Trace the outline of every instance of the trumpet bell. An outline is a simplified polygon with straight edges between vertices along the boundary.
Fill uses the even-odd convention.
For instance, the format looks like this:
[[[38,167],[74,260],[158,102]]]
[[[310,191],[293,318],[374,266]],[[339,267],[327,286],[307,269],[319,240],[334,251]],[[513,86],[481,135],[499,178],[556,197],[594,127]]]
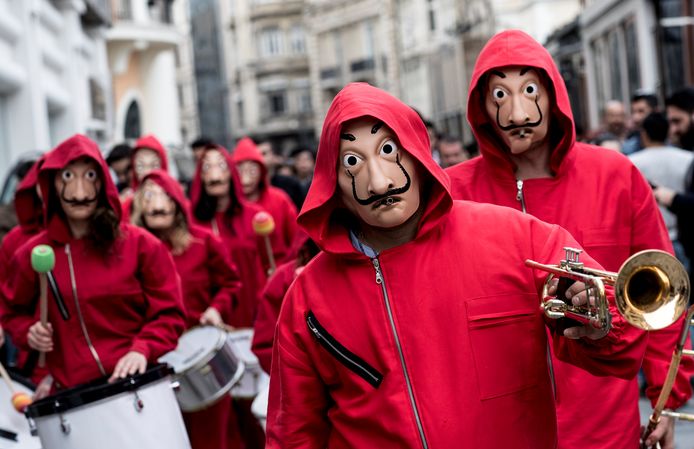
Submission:
[[[632,325],[644,330],[656,330],[665,328],[675,322],[686,311],[690,289],[690,284],[688,275],[682,264],[673,256],[665,252],[657,250],[646,250],[635,254],[625,261],[619,271],[615,284],[615,294],[617,307],[623,317]]]

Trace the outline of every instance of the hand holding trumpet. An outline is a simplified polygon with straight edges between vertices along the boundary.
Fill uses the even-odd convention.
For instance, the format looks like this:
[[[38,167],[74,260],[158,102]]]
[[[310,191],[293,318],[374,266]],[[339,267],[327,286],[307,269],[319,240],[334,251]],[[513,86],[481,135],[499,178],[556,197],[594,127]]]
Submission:
[[[605,337],[609,333],[610,325],[602,327],[600,322],[596,317],[588,323],[581,326],[576,326],[565,329],[563,334],[565,338],[576,339],[584,337],[595,340]],[[574,306],[595,306],[595,295],[588,295],[588,291],[586,286],[583,282],[577,281],[572,284],[565,292],[566,299],[571,301]],[[556,295],[558,286],[559,278],[553,278],[547,292],[550,295]]]

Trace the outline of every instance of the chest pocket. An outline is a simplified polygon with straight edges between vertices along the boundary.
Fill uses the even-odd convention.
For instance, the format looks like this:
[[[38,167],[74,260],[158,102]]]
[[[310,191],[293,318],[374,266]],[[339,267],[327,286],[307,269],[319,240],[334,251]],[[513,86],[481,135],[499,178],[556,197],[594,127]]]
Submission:
[[[610,261],[622,261],[628,258],[630,254],[631,236],[631,229],[628,227],[621,227],[617,228],[593,228],[581,230],[581,245],[591,257],[603,265],[607,264]],[[615,269],[619,269],[618,265]]]
[[[481,399],[490,399],[506,395],[538,385],[547,376],[546,355],[546,340],[543,320],[539,317],[540,311],[539,299],[536,295],[515,293],[475,299],[467,303],[467,314],[470,340],[480,392]]]

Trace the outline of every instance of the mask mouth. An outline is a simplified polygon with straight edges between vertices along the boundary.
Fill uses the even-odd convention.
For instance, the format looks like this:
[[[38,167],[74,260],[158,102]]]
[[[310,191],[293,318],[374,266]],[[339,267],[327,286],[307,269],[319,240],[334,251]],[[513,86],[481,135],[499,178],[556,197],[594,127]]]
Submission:
[[[396,204],[397,203],[401,202],[401,199],[398,197],[391,196],[384,198],[375,202],[372,207],[372,209],[376,209],[382,206],[384,207],[388,207]]]
[[[532,128],[528,127],[524,127],[522,128],[515,129],[510,132],[511,137],[518,137],[522,139],[529,136],[530,135],[534,132]]]

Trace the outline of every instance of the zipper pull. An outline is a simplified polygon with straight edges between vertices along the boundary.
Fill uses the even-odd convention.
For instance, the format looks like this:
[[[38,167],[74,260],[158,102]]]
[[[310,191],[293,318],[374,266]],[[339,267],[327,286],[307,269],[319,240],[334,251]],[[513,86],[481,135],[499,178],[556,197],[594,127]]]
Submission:
[[[316,338],[320,339],[322,337],[321,336],[317,328],[313,324],[310,316],[308,317],[307,318],[307,323],[310,330],[315,334]]]
[[[376,283],[380,285],[383,281],[382,275],[380,267],[380,264],[377,258],[371,259],[374,266],[376,274]]]
[[[65,245],[64,250],[64,251],[66,255],[70,255],[70,245],[69,243]]]
[[[520,202],[522,212],[526,214],[526,208],[523,191],[523,180],[518,179],[516,182],[517,190],[516,200]]]

